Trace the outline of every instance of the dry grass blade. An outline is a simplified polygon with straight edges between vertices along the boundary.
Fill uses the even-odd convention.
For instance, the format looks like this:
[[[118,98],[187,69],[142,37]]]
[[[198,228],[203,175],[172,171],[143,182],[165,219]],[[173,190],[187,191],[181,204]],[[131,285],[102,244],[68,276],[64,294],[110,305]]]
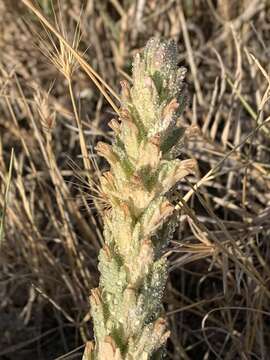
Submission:
[[[6,213],[8,205],[8,201],[9,191],[11,183],[12,177],[13,164],[14,160],[14,149],[12,149],[10,157],[10,160],[8,174],[7,178],[5,182],[4,195],[4,203],[1,210],[0,219],[0,249],[1,249],[4,236],[4,230]]]
[[[110,104],[116,113],[118,113],[118,108],[101,85],[101,84],[110,91],[110,92],[118,101],[120,100],[114,91],[110,88],[108,84],[101,79],[101,78],[95,71],[73,48],[64,38],[50,23],[42,14],[29,0],[21,0],[40,20],[59,40],[61,44],[61,46],[65,46],[78,62],[94,83]]]
[[[230,155],[234,153],[237,149],[247,142],[250,138],[252,138],[257,131],[270,123],[270,117],[263,121],[263,123],[258,124],[254,130],[243,139],[240,143],[235,146],[217,163],[214,168],[210,169],[203,177],[203,178],[198,181],[195,185],[194,188],[189,191],[184,197],[184,201],[188,201],[192,195],[196,192],[197,189],[203,185],[217,176],[218,176],[218,171],[226,159],[230,157]],[[180,203],[175,206],[176,211],[177,209],[178,211],[181,207]]]

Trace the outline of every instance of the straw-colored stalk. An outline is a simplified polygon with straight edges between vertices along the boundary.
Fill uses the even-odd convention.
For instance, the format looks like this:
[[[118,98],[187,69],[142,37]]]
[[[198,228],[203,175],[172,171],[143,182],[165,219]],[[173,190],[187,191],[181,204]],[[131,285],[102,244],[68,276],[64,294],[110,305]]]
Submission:
[[[119,119],[110,121],[110,125],[114,132],[114,140],[112,146],[101,142],[97,146],[97,152],[107,160],[110,165],[110,171],[104,173],[100,180],[102,193],[108,205],[103,214],[105,244],[99,255],[100,286],[93,290],[90,298],[92,315],[94,323],[95,342],[88,342],[83,360],[145,360],[158,357],[169,335],[162,309],[162,299],[167,277],[167,260],[162,254],[174,230],[176,219],[174,208],[170,201],[170,190],[184,177],[195,170],[194,160],[178,160],[178,156],[183,142],[184,130],[179,123],[179,117],[185,103],[185,93],[183,85],[185,69],[177,67],[177,55],[175,43],[171,41],[162,42],[153,38],[147,44],[142,54],[136,54],[133,69],[133,84],[131,88],[127,82],[122,82],[122,101]]]

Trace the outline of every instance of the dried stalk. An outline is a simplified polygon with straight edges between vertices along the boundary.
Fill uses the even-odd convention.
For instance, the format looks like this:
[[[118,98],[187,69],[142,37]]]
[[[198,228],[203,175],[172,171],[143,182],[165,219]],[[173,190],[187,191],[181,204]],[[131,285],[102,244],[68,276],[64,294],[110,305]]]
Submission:
[[[95,341],[87,344],[83,360],[145,360],[158,357],[169,335],[165,320],[162,316],[162,298],[167,277],[167,260],[162,255],[162,250],[167,244],[171,237],[175,227],[176,219],[174,207],[170,201],[170,191],[175,184],[195,169],[195,162],[191,160],[177,160],[183,140],[184,130],[179,123],[179,118],[186,99],[183,82],[186,69],[177,67],[177,53],[174,41],[162,42],[153,38],[147,44],[142,54],[135,57],[133,71],[133,85],[131,89],[127,82],[122,82],[122,104],[119,121],[114,119],[109,123],[114,132],[114,141],[111,146],[100,142],[97,146],[98,153],[106,159],[110,165],[110,171],[104,173],[101,179],[101,188],[108,207],[103,214],[105,244],[99,255],[100,284],[99,288],[93,289],[90,300],[94,323]]]

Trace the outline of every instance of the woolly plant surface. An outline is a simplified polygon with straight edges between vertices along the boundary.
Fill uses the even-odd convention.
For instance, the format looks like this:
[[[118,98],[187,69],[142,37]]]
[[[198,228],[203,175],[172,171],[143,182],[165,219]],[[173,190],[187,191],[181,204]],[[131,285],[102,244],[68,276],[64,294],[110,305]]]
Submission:
[[[169,200],[169,191],[184,177],[195,170],[194,160],[178,160],[180,149],[183,142],[184,130],[180,125],[179,120],[185,101],[184,81],[185,69],[177,67],[177,50],[174,42],[151,39],[145,47],[143,52],[135,56],[133,67],[133,82],[131,86],[126,82],[122,82],[122,101],[119,119],[110,121],[110,125],[114,132],[114,139],[112,145],[100,142],[97,146],[97,152],[107,160],[111,170],[102,174],[101,181],[102,194],[108,205],[103,214],[105,244],[99,253],[100,287],[93,289],[90,299],[94,327],[95,341],[87,344],[83,360],[144,360],[158,358],[169,335],[162,309],[162,298],[167,277],[167,260],[162,254],[173,232],[175,224],[174,207]]]

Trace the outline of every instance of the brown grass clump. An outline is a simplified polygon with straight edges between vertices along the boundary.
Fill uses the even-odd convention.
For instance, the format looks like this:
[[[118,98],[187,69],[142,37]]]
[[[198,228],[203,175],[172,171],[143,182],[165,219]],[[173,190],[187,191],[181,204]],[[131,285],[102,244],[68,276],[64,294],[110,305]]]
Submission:
[[[103,242],[102,229],[103,225],[96,209],[106,210],[107,204],[100,197],[98,178],[107,165],[93,154],[92,149],[98,141],[112,139],[107,123],[118,111],[119,79],[130,81],[132,55],[141,49],[149,38],[156,35],[175,40],[180,54],[178,62],[188,68],[190,103],[181,119],[183,126],[189,127],[194,141],[183,142],[182,158],[196,158],[199,168],[198,177],[182,183],[170,194],[179,213],[179,225],[169,246],[165,251],[170,261],[169,276],[164,303],[171,334],[167,349],[168,359],[267,359],[269,355],[269,277],[270,195],[269,160],[270,129],[269,108],[269,26],[270,8],[266,2],[257,0],[237,2],[229,1],[123,1],[115,0],[93,1],[37,1],[41,13],[53,25],[51,29],[27,7],[32,2],[1,0],[0,5],[0,103],[0,216],[1,223],[0,322],[0,357],[4,359],[56,359],[81,358],[85,341],[93,337],[88,302],[89,290],[98,284],[97,255]]]

